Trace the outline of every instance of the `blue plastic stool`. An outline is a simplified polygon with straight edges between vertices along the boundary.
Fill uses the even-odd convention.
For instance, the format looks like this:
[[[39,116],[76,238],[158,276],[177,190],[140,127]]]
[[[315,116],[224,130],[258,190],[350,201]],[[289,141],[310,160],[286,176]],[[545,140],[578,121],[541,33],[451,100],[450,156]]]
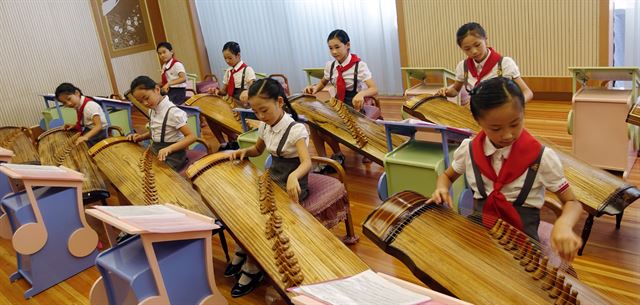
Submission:
[[[140,236],[135,236],[116,246],[101,253],[96,260],[96,265],[101,273],[109,304],[136,304],[149,297],[158,295],[157,287]],[[205,239],[189,239],[154,243],[153,247],[162,274],[170,276],[162,276],[171,304],[198,304],[204,298],[214,293],[209,289],[206,270],[200,263],[209,258],[204,258],[205,250]]]
[[[47,233],[46,242],[42,248],[33,254],[22,254],[17,251],[17,262],[18,270],[10,276],[10,282],[23,278],[33,286],[24,293],[25,300],[92,266],[97,255],[95,248],[90,254],[82,257],[77,257],[71,254],[67,246],[72,233],[83,226],[77,215],[77,192],[76,188],[60,187],[40,187],[32,189],[40,210]],[[6,211],[15,239],[16,233],[24,225],[38,222],[37,221],[26,191],[22,191],[8,195],[1,200],[2,207]]]

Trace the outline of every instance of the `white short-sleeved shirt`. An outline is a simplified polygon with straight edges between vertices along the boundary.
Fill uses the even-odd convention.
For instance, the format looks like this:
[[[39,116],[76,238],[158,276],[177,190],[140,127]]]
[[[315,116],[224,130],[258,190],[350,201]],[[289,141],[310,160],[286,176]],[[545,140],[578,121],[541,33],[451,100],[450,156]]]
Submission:
[[[169,100],[169,96],[165,96],[156,106],[155,109],[149,109],[149,126],[152,141],[159,143],[161,139],[162,126],[166,114],[170,107],[175,106],[175,104]],[[184,138],[184,135],[178,130],[183,126],[187,124],[187,113],[178,107],[171,108],[171,110],[167,119],[164,142],[177,142]]]
[[[358,64],[358,76],[357,93],[367,88],[367,86],[364,82],[370,79],[372,79],[372,75],[369,69],[367,64],[361,60]],[[334,86],[335,86],[338,75],[337,67],[340,65],[337,60],[333,60],[326,63],[324,69],[324,79],[326,80]],[[343,77],[345,81],[346,91],[352,91],[353,89],[354,83],[355,65],[349,69],[343,72]],[[344,62],[345,65],[351,61],[352,55],[349,53]],[[331,67],[334,62],[333,72],[330,80],[329,78],[331,70]]]
[[[530,207],[541,208],[544,203],[545,189],[555,193],[563,191],[569,186],[568,182],[564,176],[563,167],[560,160],[555,152],[551,148],[545,147],[542,157],[539,169],[536,176],[531,190],[523,206]],[[470,139],[465,139],[454,153],[454,159],[451,166],[456,173],[461,174],[466,174],[466,178],[469,186],[474,192],[474,198],[478,199],[482,198],[478,191],[477,185],[471,161],[471,157],[469,151]],[[508,157],[511,150],[511,146],[500,148],[495,148],[489,139],[485,138],[484,148],[485,156],[491,156],[491,164],[498,174],[504,161]],[[502,187],[501,191],[505,196],[507,201],[514,202],[517,198],[524,184],[527,171],[525,171],[522,175],[512,182]],[[482,176],[487,196],[493,191],[493,182],[483,175]]]
[[[244,81],[245,83],[244,88],[245,90],[249,88],[247,84],[248,82],[256,79],[256,75],[254,71],[251,67],[247,65],[244,69],[245,71],[240,70],[234,74],[234,88],[241,88],[242,84],[243,74],[244,72]],[[228,84],[231,70],[234,69],[238,69],[243,63],[243,61],[239,61],[233,68],[230,67],[226,69],[223,79],[223,85]]]
[[[184,66],[181,62],[176,62],[171,68],[166,71],[167,80],[172,81],[179,78],[179,73],[185,73],[185,78],[186,76],[186,70]],[[185,82],[178,84],[170,85],[171,88],[186,88],[187,86],[186,80]],[[163,71],[168,68],[175,59],[171,58],[168,62],[163,65]]]
[[[99,115],[101,123],[102,129],[106,129],[108,126],[105,114],[101,106],[96,102],[90,99],[86,104],[83,110],[82,119],[82,124],[85,128],[90,129],[94,128],[93,118],[95,115]],[[79,100],[84,101],[86,97],[82,96]],[[81,103],[77,108],[81,107]]]
[[[285,114],[279,122],[272,126],[268,125],[263,122],[260,123],[258,131],[258,137],[262,139],[265,143],[266,150],[272,155],[276,156],[276,152],[280,142],[290,123],[294,122],[290,115],[285,113]],[[298,157],[298,154],[296,146],[296,142],[300,139],[304,139],[307,146],[309,142],[309,134],[304,124],[300,123],[296,123],[290,130],[286,141],[281,152],[280,156],[286,158],[293,158]]]
[[[503,57],[502,62],[502,76],[506,78],[516,79],[521,76],[519,69],[517,65],[513,59],[509,57]],[[465,80],[464,75],[464,63],[466,59],[459,62],[456,68],[456,80],[462,82]],[[498,64],[496,64],[490,72],[481,79],[486,80],[494,78],[498,76]],[[477,71],[481,71],[484,65],[488,59],[491,51],[489,49],[489,53],[483,61],[479,63],[475,63]],[[468,74],[468,82],[469,86],[473,87],[478,80],[469,73]]]

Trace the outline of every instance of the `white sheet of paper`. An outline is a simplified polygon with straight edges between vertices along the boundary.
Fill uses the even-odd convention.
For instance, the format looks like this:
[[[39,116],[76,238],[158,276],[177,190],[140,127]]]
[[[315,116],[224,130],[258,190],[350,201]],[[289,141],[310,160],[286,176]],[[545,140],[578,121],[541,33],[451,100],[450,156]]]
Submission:
[[[304,285],[293,289],[294,292],[308,295],[332,305],[385,305],[389,304],[408,305],[421,304],[431,300],[431,298],[427,296],[415,293],[388,281],[371,270],[369,270],[348,278],[316,284]]]
[[[126,219],[139,217],[152,218],[173,218],[181,216],[184,216],[184,214],[161,204],[157,204],[155,205],[143,205],[139,206],[135,205],[129,206],[106,206],[96,205],[95,208],[119,219]]]
[[[153,218],[139,217],[129,218],[124,221],[147,232],[154,233],[174,233],[181,232],[204,231],[213,229],[213,224],[208,222],[192,218],[183,214],[179,216],[165,219],[161,218]]]
[[[58,173],[65,173],[67,172],[63,169],[55,166],[37,165],[17,164],[6,163],[1,165],[6,167],[17,172],[22,171],[33,171],[37,172]]]

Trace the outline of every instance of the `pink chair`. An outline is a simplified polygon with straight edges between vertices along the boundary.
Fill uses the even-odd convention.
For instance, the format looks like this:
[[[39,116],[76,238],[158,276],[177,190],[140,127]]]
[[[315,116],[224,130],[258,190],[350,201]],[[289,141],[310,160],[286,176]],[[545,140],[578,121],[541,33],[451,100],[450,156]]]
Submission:
[[[204,148],[197,147],[194,149],[187,149],[187,158],[188,162],[180,169],[179,174],[184,177],[186,177],[186,169],[192,164],[201,158],[208,154],[212,153],[210,146],[201,138],[196,138],[196,142],[200,143]]]
[[[197,83],[196,86],[196,93],[199,94],[203,93],[207,93],[209,89],[219,88],[219,82],[217,77],[213,74],[207,74],[203,79],[203,81]]]
[[[380,104],[379,100],[375,97],[366,97],[365,100],[363,107],[364,115],[372,120],[383,119],[381,111]]]
[[[287,77],[283,74],[270,74],[269,77],[278,81],[283,87],[286,95],[288,96],[290,95],[290,91]]]
[[[308,211],[328,229],[332,228],[341,221],[345,222],[347,235],[342,239],[345,244],[354,244],[358,242],[359,238],[354,232],[348,196],[345,181],[346,176],[343,168],[337,161],[323,157],[312,157],[312,161],[326,164],[336,170],[338,177],[336,178],[320,174],[310,173],[308,179],[309,196],[300,204]]]

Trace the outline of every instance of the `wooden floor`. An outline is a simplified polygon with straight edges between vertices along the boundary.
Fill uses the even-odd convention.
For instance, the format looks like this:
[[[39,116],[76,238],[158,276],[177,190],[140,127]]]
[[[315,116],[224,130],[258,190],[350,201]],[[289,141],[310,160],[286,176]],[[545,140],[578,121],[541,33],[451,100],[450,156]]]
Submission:
[[[621,230],[615,230],[615,218],[606,216],[596,219],[590,239],[583,255],[573,262],[581,280],[605,294],[619,304],[640,304],[640,203],[626,208]],[[362,165],[360,157],[346,149],[346,169],[348,176],[348,187],[354,222],[361,239],[359,243],[350,247],[356,253],[374,270],[384,272],[415,283],[420,283],[401,262],[383,252],[362,234],[361,224],[374,207],[380,203],[376,191],[377,180],[383,171],[381,167],[372,163]],[[16,270],[15,252],[13,252],[10,241],[0,239],[0,304],[89,304],[87,299],[92,283],[100,276],[94,267],[89,269],[27,301],[23,299],[22,294],[29,286],[24,280],[13,283],[8,282],[8,276]],[[571,105],[567,102],[545,101],[535,101],[527,104],[526,119],[526,126],[537,134],[545,136],[563,149],[569,152],[571,145],[571,138],[566,132],[566,115]],[[223,255],[220,249],[218,239],[214,237],[214,264],[216,279],[219,288],[231,304],[264,304],[268,281],[250,295],[234,300],[228,295],[234,280],[222,277],[225,264]],[[400,119],[401,99],[384,99],[382,102],[385,119]],[[629,176],[630,181],[636,185],[640,184],[640,162],[638,162]],[[146,122],[137,112],[134,116],[134,125],[141,126]],[[345,234],[341,223],[335,231],[336,234]],[[205,138],[213,142],[210,132],[205,132]],[[116,204],[116,196],[112,196],[109,204]],[[93,225],[97,230],[103,231],[94,220]],[[585,216],[580,222],[580,230]]]

